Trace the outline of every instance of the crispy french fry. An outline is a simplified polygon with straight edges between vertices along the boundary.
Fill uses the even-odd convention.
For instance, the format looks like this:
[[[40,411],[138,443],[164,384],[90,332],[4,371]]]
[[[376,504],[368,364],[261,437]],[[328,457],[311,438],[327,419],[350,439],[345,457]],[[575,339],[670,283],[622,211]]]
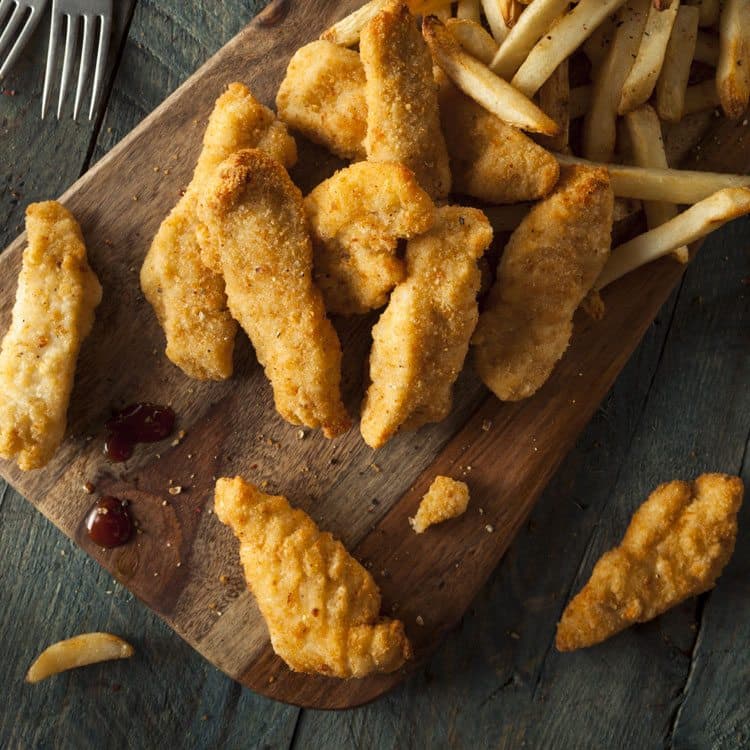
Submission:
[[[700,0],[699,6],[700,12],[700,26],[705,27],[711,27],[716,25],[719,20],[720,10],[720,0]]]
[[[625,0],[580,0],[575,8],[561,18],[535,45],[512,79],[513,86],[526,95],[533,96],[564,59],[568,58],[608,15],[614,12],[623,4]]]
[[[521,129],[546,135],[555,135],[558,131],[558,125],[530,100],[505,81],[497,76],[485,65],[462,50],[460,46],[443,24],[433,17],[428,17],[423,20],[422,31],[435,60],[456,86],[478,103],[507,123]]]
[[[670,122],[678,122],[683,116],[685,105],[685,93],[687,88],[692,60],[694,56],[698,29],[699,11],[697,7],[684,5],[679,8],[666,51],[662,70],[656,85],[656,109],[661,119]]]
[[[570,90],[569,105],[569,116],[571,121],[583,117],[589,109],[592,95],[592,85],[584,85],[575,87]]]
[[[667,48],[679,7],[679,0],[673,0],[669,8],[661,10],[652,5],[649,11],[635,60],[624,83],[621,97],[617,112],[622,115],[644,104],[651,96],[662,69]]]
[[[621,245],[613,250],[605,268],[596,283],[595,288],[600,290],[620,277],[641,266],[675,251],[680,246],[689,244],[705,236],[731,220],[750,213],[750,189],[741,187],[720,190],[692,206],[671,220]]]
[[[719,56],[719,38],[713,34],[700,30],[697,35],[694,57],[695,61],[700,62],[716,68]]]
[[[750,101],[750,0],[726,0],[721,13],[720,24],[720,49],[717,67],[717,88],[722,108],[727,117],[734,119],[739,118],[747,108]]]
[[[679,204],[691,204],[696,203],[725,188],[750,187],[750,176],[685,170],[649,168],[611,164],[595,163],[568,155],[554,154],[561,165],[581,164],[593,167],[602,167],[608,170],[613,191],[615,196],[655,201],[663,201]]]
[[[533,47],[570,5],[568,0],[535,0],[522,15],[510,31],[490,65],[491,69],[503,78],[509,81],[513,77]]]
[[[502,43],[508,35],[509,31],[502,14],[501,5],[504,0],[480,0],[484,13],[493,36],[498,44]]]
[[[490,63],[498,49],[497,44],[493,38],[479,23],[465,19],[450,19],[445,23],[446,27],[466,52],[479,60],[486,65]]]
[[[650,0],[628,0],[618,15],[616,32],[605,57],[597,72],[592,92],[591,103],[584,122],[582,150],[584,156],[589,159],[604,162],[611,161],[615,150],[616,136],[617,109],[620,101],[622,89],[638,50],[650,5]]]
[[[686,87],[683,115],[687,115],[717,108],[720,104],[719,94],[717,90],[715,79],[710,79],[701,83]]]
[[[56,643],[50,646],[41,653],[28,670],[26,677],[26,682],[35,683],[55,674],[74,668],[88,665],[108,660],[128,658],[135,654],[132,646],[117,636],[102,632],[94,632],[79,635]]]
[[[542,145],[551,150],[565,152],[568,148],[570,117],[570,111],[569,60],[564,60],[550,78],[544,83],[539,92],[539,104],[543,111],[551,117],[557,124],[560,132],[554,136],[542,136],[540,140]]]
[[[625,122],[628,132],[634,161],[637,166],[667,169],[668,165],[663,140],[660,121],[654,109],[646,104],[624,116]],[[648,229],[652,229],[674,218],[677,214],[677,208],[674,204],[661,201],[645,201],[644,206]],[[683,245],[674,252],[674,257],[681,262],[686,263],[689,259],[688,248]]]
[[[481,6],[479,0],[458,0],[456,14],[457,19],[465,19],[474,21],[478,23],[481,21]]]
[[[500,10],[505,24],[510,30],[515,25],[523,10],[523,6],[516,0],[500,0]]]

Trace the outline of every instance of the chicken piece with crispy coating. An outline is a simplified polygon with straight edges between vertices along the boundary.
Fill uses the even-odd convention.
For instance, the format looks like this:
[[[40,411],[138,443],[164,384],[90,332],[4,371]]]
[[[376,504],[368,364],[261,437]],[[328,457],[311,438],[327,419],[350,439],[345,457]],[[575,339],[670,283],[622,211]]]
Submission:
[[[743,482],[737,477],[720,474],[704,474],[693,482],[673,481],[659,486],[635,513],[620,545],[604,554],[595,566],[590,580],[566,608],[557,629],[556,646],[559,651],[569,651],[597,644],[635,623],[648,621],[684,600],[711,589],[733,553],[737,531],[737,516],[744,494]]]
[[[365,73],[357,52],[326,41],[318,40],[302,47],[292,57],[276,98],[276,105],[280,119],[312,141],[327,147],[331,152],[344,159],[359,160],[365,158],[364,140],[366,132],[367,110],[365,98]]]
[[[578,166],[564,168],[555,191],[547,198],[534,206],[510,238],[499,264],[497,276],[473,339],[476,369],[482,380],[501,400],[514,401],[529,397],[543,385],[568,347],[572,332],[573,315],[592,287],[609,257],[614,199],[606,170]]]
[[[102,289],[96,276],[88,264],[86,249],[79,225],[69,211],[55,201],[29,205],[26,212],[27,246],[24,251],[10,327],[2,342],[0,353],[0,456],[15,460],[21,470],[39,469],[50,461],[62,441],[66,426],[66,417],[80,347],[92,328],[95,309],[101,300]]]
[[[304,213],[302,196],[281,164],[259,149],[239,151],[223,162],[205,186],[205,195],[198,208],[199,216],[219,256],[230,310],[252,341],[257,357],[272,385],[277,410],[289,422],[322,429],[327,437],[333,437],[347,430],[351,423],[340,398],[341,348],[335,330],[326,316],[322,295],[312,281],[312,248]]]
[[[379,617],[381,602],[379,590],[372,577],[330,533],[320,531],[312,519],[301,510],[292,508],[284,497],[266,495],[239,477],[219,479],[216,485],[215,512],[220,520],[231,527],[240,543],[240,557],[247,581],[268,627],[274,651],[295,671],[345,678],[360,678],[376,672],[392,672],[400,668],[412,653],[402,622]]]
[[[409,522],[416,534],[424,533],[430,526],[461,516],[467,510],[469,499],[469,487],[464,483],[445,476],[437,476],[422,499],[414,518],[409,518]]]
[[[443,74],[440,84],[440,115],[449,153],[454,191],[491,203],[503,204],[534,200],[544,197],[554,188],[559,176],[558,161],[545,149],[519,130],[507,124],[475,102],[458,89]]]
[[[315,188],[305,200],[305,208],[310,224],[313,244],[315,281],[323,293],[327,311],[338,314],[357,314],[382,307],[387,301],[389,292],[405,277],[405,263],[397,254],[398,240],[411,238],[428,230],[434,222],[434,205],[411,171],[401,164],[384,162],[360,162],[338,172]]]
[[[440,123],[436,84],[433,76],[431,55],[406,4],[398,0],[393,0],[363,28],[360,38],[360,53],[366,76],[367,130],[365,142],[368,159],[375,161],[393,161],[402,163],[414,172],[421,186],[434,198],[446,197],[450,190],[451,182],[448,154]]]
[[[242,148],[257,147],[267,152],[286,166],[291,166],[296,160],[296,145],[283,124],[277,121],[272,111],[258,102],[244,84],[232,83],[217,100],[204,135],[203,146],[192,180],[184,195],[160,226],[141,269],[141,287],[166,334],[166,356],[189,376],[202,380],[219,380],[228,378],[232,374],[234,342],[237,326],[229,313],[222,276],[207,266],[210,256],[203,259],[197,234],[196,204],[213,172],[228,155]]]
[[[427,423],[442,420],[451,410],[453,385],[461,371],[478,315],[476,296],[480,286],[481,275],[477,262],[491,242],[492,229],[484,214],[478,209],[448,206],[436,209],[436,223],[430,231],[408,242],[406,251],[407,277],[393,290],[388,306],[373,329],[373,343],[370,355],[370,384],[362,408],[361,433],[366,443],[373,448],[381,448],[399,429],[414,430]]]

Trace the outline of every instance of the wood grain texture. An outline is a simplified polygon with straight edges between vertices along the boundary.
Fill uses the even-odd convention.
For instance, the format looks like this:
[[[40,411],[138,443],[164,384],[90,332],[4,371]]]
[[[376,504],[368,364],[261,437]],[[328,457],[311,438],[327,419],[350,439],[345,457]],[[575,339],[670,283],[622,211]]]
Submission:
[[[508,527],[512,526],[515,521],[515,519],[511,518],[508,523]],[[449,456],[447,465],[450,465],[450,462],[454,460],[455,456]],[[269,448],[271,456],[273,453],[273,448],[274,447]],[[531,449],[534,447],[530,445],[526,447],[528,447],[529,448],[529,452],[531,452]],[[522,457],[521,458],[522,464],[523,462],[523,460],[529,460]],[[481,457],[479,460],[480,464],[481,462]],[[396,582],[394,578],[394,586]],[[481,455],[481,447],[480,450],[480,457]],[[396,523],[397,519],[397,517],[396,516],[396,521],[393,522]],[[325,479],[320,481],[325,481]],[[161,491],[163,494],[163,489]],[[604,387],[606,388],[606,384]],[[470,480],[471,481],[472,481],[471,477]],[[376,548],[377,550],[377,546],[376,544]],[[480,553],[481,555],[481,551],[480,549]],[[272,460],[272,457],[271,459],[268,460]],[[456,455],[458,455],[457,452]],[[476,476],[475,474],[474,476]],[[375,486],[377,486],[376,484]],[[387,583],[386,585],[388,585]],[[385,521],[384,522],[385,524]],[[480,543],[481,545],[481,542]]]

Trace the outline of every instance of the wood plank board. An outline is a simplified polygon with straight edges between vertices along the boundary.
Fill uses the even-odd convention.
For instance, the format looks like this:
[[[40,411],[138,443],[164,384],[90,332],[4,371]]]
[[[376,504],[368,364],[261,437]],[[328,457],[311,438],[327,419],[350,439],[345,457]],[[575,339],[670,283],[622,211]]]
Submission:
[[[460,380],[453,416],[444,423],[398,439],[376,455],[362,444],[356,429],[334,443],[310,433],[303,440],[274,414],[270,392],[246,342],[239,342],[235,378],[222,385],[191,382],[162,357],[163,337],[138,288],[137,275],[151,236],[189,178],[211,104],[227,82],[243,79],[266,103],[271,103],[291,52],[356,3],[331,4],[320,1],[304,3],[275,2],[62,197],[81,221],[94,265],[105,287],[105,299],[81,358],[70,413],[69,437],[59,455],[44,471],[24,475],[4,463],[0,471],[47,516],[158,613],[193,646],[235,679],[266,695],[302,705],[331,708],[356,705],[376,697],[402,679],[404,673],[346,683],[290,673],[272,653],[262,621],[241,577],[232,536],[210,513],[213,476],[239,473],[286,494],[369,563],[384,593],[385,607],[404,619],[418,654],[412,669],[454,624],[502,555],[538,495],[597,406],[681,273],[679,266],[667,260],[614,285],[606,297],[610,313],[601,323],[577,320],[575,343],[548,385],[533,400],[505,406],[488,396],[469,370]],[[181,444],[140,451],[125,467],[112,467],[101,456],[102,426],[113,406],[145,399],[173,404],[187,433]],[[145,532],[132,545],[107,553],[91,546],[82,531],[81,520],[92,499],[81,486],[91,480],[98,490],[128,498]],[[421,538],[414,535],[406,522],[435,473],[466,477],[473,491],[468,515]],[[371,319],[339,325],[345,353],[345,388],[350,404],[358,401]],[[305,190],[336,164],[319,150],[301,143],[301,160],[293,175]],[[0,302],[3,324],[7,325],[22,245],[21,238],[0,259],[6,293]],[[169,480],[186,488],[180,496],[168,495]]]

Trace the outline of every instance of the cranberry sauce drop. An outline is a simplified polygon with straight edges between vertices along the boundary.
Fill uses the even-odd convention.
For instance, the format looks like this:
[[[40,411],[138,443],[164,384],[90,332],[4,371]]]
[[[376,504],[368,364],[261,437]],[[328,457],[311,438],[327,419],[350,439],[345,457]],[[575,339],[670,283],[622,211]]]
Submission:
[[[133,522],[127,504],[117,498],[110,496],[104,496],[91,508],[85,519],[85,524],[89,538],[96,544],[102,547],[111,548],[125,544],[131,537],[133,530]]]
[[[135,445],[139,443],[157,442],[169,436],[174,428],[175,414],[171,408],[148,403],[137,403],[129,406],[116,413],[106,424],[107,434],[105,440],[104,453],[112,461],[124,461],[132,456]]]

